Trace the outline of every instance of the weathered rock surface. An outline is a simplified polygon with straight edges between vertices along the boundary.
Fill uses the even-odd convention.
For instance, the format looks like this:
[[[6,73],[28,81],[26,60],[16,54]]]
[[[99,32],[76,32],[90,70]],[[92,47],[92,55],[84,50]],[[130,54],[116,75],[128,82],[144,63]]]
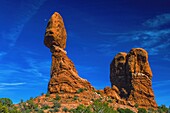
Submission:
[[[55,45],[55,46],[59,46],[60,48],[65,49],[66,45],[67,34],[66,31],[63,20],[60,14],[56,12],[51,16],[51,17],[46,28],[46,31],[44,41],[45,45],[49,48],[50,48]]]
[[[48,91],[51,93],[76,93],[77,90],[81,88],[84,89],[90,90],[94,89],[88,81],[79,77],[74,65],[72,61],[68,58],[65,50],[64,50],[66,46],[66,40],[67,36],[62,17],[57,13],[55,12],[52,16],[48,23],[46,30],[44,41],[44,44],[51,50],[52,54],[52,59],[51,74],[51,78],[48,85]]]
[[[112,62],[110,66],[110,77],[111,85],[118,88],[120,92],[120,96],[121,98],[126,100],[128,102],[126,103],[131,103],[132,106],[136,104],[140,105],[138,106],[141,107],[148,108],[152,107],[153,108],[157,108],[157,106],[156,102],[154,98],[154,94],[152,88],[152,80],[151,82],[152,76],[152,72],[149,65],[148,59],[148,55],[146,51],[144,49],[140,48],[134,48],[127,54],[122,52],[116,55]]]

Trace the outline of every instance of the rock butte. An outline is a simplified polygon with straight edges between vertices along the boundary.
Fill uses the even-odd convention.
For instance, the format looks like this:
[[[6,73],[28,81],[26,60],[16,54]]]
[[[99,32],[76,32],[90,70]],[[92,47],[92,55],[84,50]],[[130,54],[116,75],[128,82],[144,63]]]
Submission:
[[[111,64],[110,65],[110,78],[111,84],[113,87],[117,87],[119,91],[119,94],[120,98],[126,100],[126,104],[132,105],[133,106],[137,103],[139,107],[150,108],[157,108],[157,106],[156,102],[154,98],[154,94],[152,88],[152,73],[151,69],[149,65],[148,59],[148,55],[146,51],[144,49],[140,48],[132,48],[129,53],[119,52],[114,58]]]
[[[152,72],[149,65],[147,52],[141,48],[133,48],[129,53],[121,52],[116,55],[110,65],[110,76],[111,88],[109,87],[104,88],[104,90],[98,90],[103,98],[108,97],[115,99],[118,104],[125,105],[133,107],[137,104],[139,107],[148,108],[152,108],[156,109],[157,105],[154,99],[154,94],[151,86],[152,84]],[[48,86],[48,92],[51,94],[59,93],[57,94],[75,94],[79,88],[85,89],[89,92],[98,91],[92,87],[90,83],[86,80],[81,78],[78,74],[73,63],[67,56],[66,50],[65,52],[67,35],[63,20],[59,13],[55,12],[52,16],[48,23],[45,34],[44,43],[50,50],[52,54],[51,77]],[[85,96],[88,97],[88,95]]]

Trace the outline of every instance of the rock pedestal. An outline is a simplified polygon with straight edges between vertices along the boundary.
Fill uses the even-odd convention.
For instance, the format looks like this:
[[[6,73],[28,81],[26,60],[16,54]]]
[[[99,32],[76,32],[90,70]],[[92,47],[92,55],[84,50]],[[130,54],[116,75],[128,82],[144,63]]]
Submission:
[[[44,40],[44,44],[49,48],[52,53],[52,60],[51,73],[51,77],[48,86],[48,92],[51,93],[76,93],[77,90],[81,88],[84,89],[90,90],[94,89],[88,81],[79,77],[79,76],[72,61],[67,57],[67,52],[64,50],[66,46],[66,42],[67,36],[66,31],[63,20],[59,13],[57,13],[55,12],[52,16],[48,23],[47,28],[46,26],[46,31]]]

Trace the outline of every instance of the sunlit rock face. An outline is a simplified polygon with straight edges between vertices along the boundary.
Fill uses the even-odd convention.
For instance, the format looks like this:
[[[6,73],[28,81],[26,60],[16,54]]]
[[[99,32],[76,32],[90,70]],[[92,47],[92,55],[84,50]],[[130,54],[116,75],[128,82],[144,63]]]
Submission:
[[[65,49],[66,45],[67,34],[66,31],[63,20],[60,14],[56,12],[51,16],[51,17],[49,21],[48,20],[48,25],[47,25],[45,34],[44,43],[48,48],[52,48],[52,46],[57,46],[63,49]]]
[[[110,66],[110,78],[111,84],[112,86],[116,86],[119,89],[121,98],[127,100],[128,103],[133,104],[131,105],[137,104],[141,107],[150,108],[148,107],[157,108],[157,106],[156,102],[154,98],[154,94],[152,88],[152,73],[151,69],[149,65],[148,58],[148,54],[145,49],[139,48],[132,48],[129,53],[126,53],[122,52],[117,54],[114,58]]]
[[[44,44],[49,48],[52,53],[52,58],[51,73],[51,77],[48,85],[48,89],[49,93],[76,93],[77,90],[81,88],[87,89],[88,90],[92,90],[94,89],[88,81],[79,77],[79,76],[72,61],[68,58],[67,54],[68,53],[64,50],[66,46],[66,42],[67,36],[66,31],[63,20],[60,14],[56,12],[51,16],[51,17],[46,28],[46,31],[44,40]]]

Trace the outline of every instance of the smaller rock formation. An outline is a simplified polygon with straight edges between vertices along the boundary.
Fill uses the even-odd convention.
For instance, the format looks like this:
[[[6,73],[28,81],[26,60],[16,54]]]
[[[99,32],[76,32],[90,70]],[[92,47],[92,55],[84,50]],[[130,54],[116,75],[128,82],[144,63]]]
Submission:
[[[148,55],[146,51],[144,49],[140,48],[133,48],[128,54],[122,52],[117,54],[113,60],[110,66],[110,77],[111,85],[118,88],[120,92],[120,98],[126,100],[131,106],[135,106],[133,105],[138,104],[139,107],[150,108],[157,108],[157,105],[154,98],[154,94],[152,88],[152,72],[149,65],[148,59]]]
[[[51,50],[52,54],[52,59],[51,74],[51,78],[48,85],[48,91],[51,93],[76,93],[77,90],[81,88],[84,89],[90,90],[94,89],[88,81],[79,77],[77,72],[73,63],[67,56],[67,54],[65,50],[64,50],[66,46],[66,40],[67,36],[63,20],[59,13],[57,13],[55,12],[52,16],[48,23],[46,30],[44,41],[44,44]]]

